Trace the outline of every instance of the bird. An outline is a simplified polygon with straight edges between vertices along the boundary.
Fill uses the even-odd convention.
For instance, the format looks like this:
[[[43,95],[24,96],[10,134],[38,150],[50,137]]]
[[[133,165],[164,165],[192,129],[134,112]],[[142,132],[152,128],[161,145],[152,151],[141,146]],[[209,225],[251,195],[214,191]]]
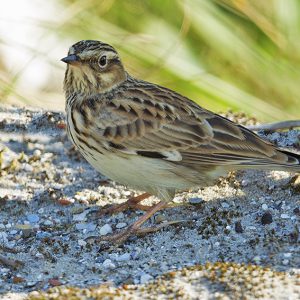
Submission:
[[[146,213],[124,230],[110,237],[110,241],[117,243],[126,241],[129,236],[136,234],[143,224],[159,210],[165,208],[178,192],[211,185],[221,176],[225,175],[230,171],[246,169],[279,170],[294,172],[300,172],[300,155],[278,147],[260,137],[250,130],[200,106],[190,99],[168,88],[133,77],[126,70],[117,51],[109,44],[94,40],[82,40],[71,46],[66,57],[60,60],[67,64],[64,80],[64,91],[66,99],[66,121],[69,138],[82,155],[98,172],[119,183],[145,193],[112,207],[111,213],[124,210],[129,207],[146,210]],[[139,203],[151,195],[155,196],[161,201],[150,207],[142,205]]]

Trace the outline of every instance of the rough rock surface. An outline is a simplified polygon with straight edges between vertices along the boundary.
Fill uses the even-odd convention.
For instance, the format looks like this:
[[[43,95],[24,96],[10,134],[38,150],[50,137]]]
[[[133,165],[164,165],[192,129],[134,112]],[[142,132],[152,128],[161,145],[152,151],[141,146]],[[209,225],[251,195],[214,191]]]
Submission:
[[[108,204],[119,203],[138,192],[110,181],[98,174],[72,147],[66,136],[63,113],[0,106],[0,297],[4,299],[23,299],[29,294],[32,299],[101,299],[106,295],[108,299],[119,297],[121,299],[133,298],[172,299],[177,296],[186,299],[236,298],[297,299],[300,259],[299,232],[300,204],[300,181],[297,175],[280,171],[263,172],[254,170],[232,173],[221,179],[213,186],[202,188],[196,191],[178,194],[174,200],[174,207],[156,214],[145,226],[157,226],[166,221],[180,221],[155,233],[130,239],[123,246],[109,247],[98,239],[104,235],[121,230],[142,215],[141,211],[130,211],[94,219],[94,212]],[[293,130],[288,132],[268,134],[263,136],[280,146],[299,150],[299,131]],[[150,204],[158,199],[152,198],[143,203]],[[48,291],[44,295],[39,291]]]

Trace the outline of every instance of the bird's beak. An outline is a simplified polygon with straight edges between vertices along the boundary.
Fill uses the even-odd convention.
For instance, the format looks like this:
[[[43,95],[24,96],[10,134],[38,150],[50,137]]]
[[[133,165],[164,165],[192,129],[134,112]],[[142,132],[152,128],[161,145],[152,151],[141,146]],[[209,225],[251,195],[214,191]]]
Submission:
[[[62,62],[73,65],[78,64],[79,60],[80,60],[78,56],[74,54],[70,55],[68,55],[68,56],[61,59]]]

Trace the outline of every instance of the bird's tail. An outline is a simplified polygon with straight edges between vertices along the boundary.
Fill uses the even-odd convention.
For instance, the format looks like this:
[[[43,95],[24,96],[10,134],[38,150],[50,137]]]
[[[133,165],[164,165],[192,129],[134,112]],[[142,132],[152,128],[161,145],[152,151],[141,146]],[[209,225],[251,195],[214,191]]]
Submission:
[[[279,165],[279,167],[282,166],[282,169],[288,171],[296,172],[300,172],[300,154],[292,152],[291,152],[287,150],[278,149],[279,152],[285,155],[286,155],[286,163]]]

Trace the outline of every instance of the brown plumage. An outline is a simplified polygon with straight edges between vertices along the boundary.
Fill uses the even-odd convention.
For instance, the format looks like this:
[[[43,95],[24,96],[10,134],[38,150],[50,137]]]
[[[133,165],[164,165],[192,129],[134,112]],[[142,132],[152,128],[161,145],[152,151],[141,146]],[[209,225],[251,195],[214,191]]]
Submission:
[[[169,89],[134,78],[126,72],[115,49],[109,45],[98,41],[81,41],[71,47],[67,57],[62,60],[68,64],[64,82],[68,130],[71,139],[86,159],[99,171],[113,180],[153,194],[166,202],[172,199],[176,191],[211,184],[215,179],[231,170],[250,168],[300,171],[300,159],[299,155],[282,150],[261,138],[251,131],[201,107],[189,99]]]

